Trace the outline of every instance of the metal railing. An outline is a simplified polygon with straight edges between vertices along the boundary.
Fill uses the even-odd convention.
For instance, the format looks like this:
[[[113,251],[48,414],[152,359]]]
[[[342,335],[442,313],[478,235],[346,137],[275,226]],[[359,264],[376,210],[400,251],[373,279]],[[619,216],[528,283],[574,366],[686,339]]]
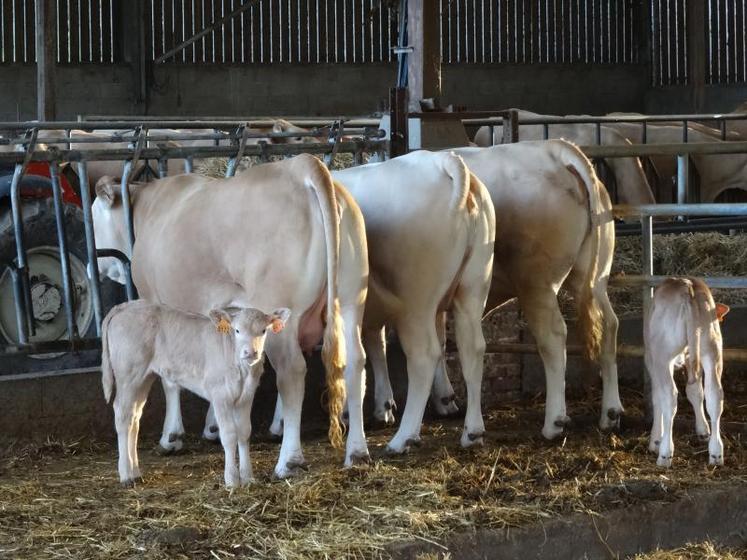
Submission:
[[[75,149],[51,147],[41,150],[38,143],[51,144],[88,143],[76,138],[37,139],[39,131],[57,129],[127,129],[135,123],[111,121],[81,122],[44,122],[0,123],[0,132],[23,131],[20,135],[0,139],[0,144],[15,146],[17,151],[0,153],[0,164],[14,166],[10,197],[17,263],[5,263],[11,274],[16,312],[18,343],[0,347],[0,354],[32,354],[93,349],[100,347],[99,339],[83,339],[76,327],[74,290],[70,276],[70,251],[67,243],[60,176],[60,163],[75,163],[81,185],[80,194],[84,225],[87,277],[91,292],[96,330],[99,335],[104,312],[101,295],[97,257],[117,258],[123,265],[128,300],[136,297],[126,254],[110,249],[97,249],[93,229],[87,163],[97,161],[121,161],[123,165],[121,191],[131,249],[134,242],[134,227],[128,187],[138,162],[153,160],[159,161],[157,176],[165,176],[168,159],[182,159],[228,157],[227,177],[233,176],[242,157],[257,156],[264,162],[275,156],[287,157],[303,153],[324,156],[329,166],[335,154],[350,153],[355,164],[362,163],[364,153],[376,153],[382,156],[388,151],[388,142],[381,140],[380,131],[364,127],[348,129],[343,121],[327,122],[308,132],[253,133],[246,122],[226,121],[179,121],[163,120],[136,123],[133,131],[121,134],[113,133],[90,140],[102,143],[128,143],[128,147],[116,148]],[[28,262],[24,240],[24,226],[22,186],[27,167],[31,162],[48,164],[54,204],[61,272],[67,340],[32,342],[31,338],[35,333]],[[147,128],[210,128],[231,130],[210,134],[160,134],[148,135]],[[149,145],[158,142],[197,139],[219,141],[223,144],[203,146],[185,146]],[[312,143],[270,144],[273,139],[285,139],[289,137],[312,137],[321,141]],[[260,138],[261,142],[249,145],[247,140]],[[186,165],[187,172],[191,172],[191,165]]]

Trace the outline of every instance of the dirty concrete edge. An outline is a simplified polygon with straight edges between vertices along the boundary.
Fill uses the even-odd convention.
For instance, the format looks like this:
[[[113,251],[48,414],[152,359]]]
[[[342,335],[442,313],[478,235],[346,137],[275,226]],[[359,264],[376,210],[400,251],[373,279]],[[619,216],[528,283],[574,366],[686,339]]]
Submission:
[[[691,542],[711,541],[721,546],[740,547],[747,545],[747,485],[725,489],[695,489],[684,493],[684,497],[678,501],[665,503],[661,502],[638,505],[596,514],[573,514],[565,519],[556,519],[524,528],[504,529],[481,529],[471,533],[453,534],[437,546],[423,542],[396,543],[387,548],[394,559],[412,558],[421,553],[450,553],[451,560],[504,559],[536,559],[579,558],[598,559],[621,558],[638,553],[679,547]]]

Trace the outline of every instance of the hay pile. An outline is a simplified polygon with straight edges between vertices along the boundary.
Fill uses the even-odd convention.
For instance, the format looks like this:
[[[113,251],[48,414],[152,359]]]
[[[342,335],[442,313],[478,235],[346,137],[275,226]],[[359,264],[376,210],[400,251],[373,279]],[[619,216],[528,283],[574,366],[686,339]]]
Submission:
[[[740,560],[747,557],[747,547],[740,550],[719,547],[708,541],[696,544],[689,544],[683,547],[671,550],[660,550],[647,554],[640,554],[635,556],[633,560]]]
[[[714,232],[702,233],[672,234],[654,236],[654,273],[658,275],[723,276],[747,276],[747,234],[726,235]],[[641,274],[642,251],[640,236],[627,236],[617,238],[612,273]],[[614,309],[619,316],[641,315],[642,310],[641,290],[637,288],[632,289],[610,288],[610,296]],[[729,305],[747,305],[747,290],[714,290],[714,298]]]
[[[49,442],[41,447],[12,447],[0,461],[0,557],[69,558],[204,558],[267,557],[291,559],[312,558],[386,558],[388,545],[403,539],[439,543],[449,534],[483,528],[518,527],[572,512],[595,512],[651,501],[668,501],[681,498],[687,489],[705,486],[726,487],[747,482],[747,443],[744,439],[744,426],[747,421],[747,385],[729,389],[723,424],[727,457],[725,468],[707,468],[706,444],[687,439],[693,417],[683,401],[678,417],[675,468],[662,472],[647,451],[646,426],[634,420],[641,415],[641,398],[628,390],[622,395],[628,412],[625,431],[619,435],[600,434],[595,427],[599,403],[587,398],[569,404],[575,424],[566,440],[547,444],[539,434],[543,415],[541,399],[506,404],[486,415],[486,446],[473,450],[462,450],[458,443],[462,422],[454,420],[425,424],[423,434],[424,446],[403,457],[382,458],[382,447],[394,431],[370,432],[369,445],[374,457],[373,465],[341,470],[342,457],[322,441],[304,444],[310,471],[298,479],[272,482],[269,477],[278,453],[277,445],[259,442],[251,446],[257,484],[230,493],[222,487],[223,458],[219,448],[193,440],[184,455],[165,458],[143,448],[141,458],[145,481],[134,489],[121,489],[116,481],[116,450],[107,444]],[[140,445],[148,447],[155,438],[144,436]]]
[[[195,162],[195,172],[208,177],[217,178],[225,177],[225,173],[228,166],[228,158],[207,158]],[[345,169],[354,166],[354,156],[350,153],[338,153],[335,157],[332,163],[332,170]],[[255,165],[262,163],[258,156],[243,157],[237,167],[237,173],[247,169]],[[270,156],[268,161],[280,161],[284,159],[282,156]],[[364,163],[367,163],[372,154],[364,153],[363,158]],[[323,162],[323,157],[318,156]]]

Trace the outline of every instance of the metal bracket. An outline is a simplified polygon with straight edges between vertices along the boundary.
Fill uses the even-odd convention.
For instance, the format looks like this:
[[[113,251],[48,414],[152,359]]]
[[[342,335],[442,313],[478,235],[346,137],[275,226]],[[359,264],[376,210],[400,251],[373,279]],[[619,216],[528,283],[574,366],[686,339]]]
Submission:
[[[229,159],[228,166],[225,175],[226,179],[234,176],[238,165],[243,157],[249,133],[250,126],[248,122],[237,128],[236,135],[238,137],[240,132],[240,138],[237,153],[235,156]]]
[[[334,141],[332,150],[325,158],[325,165],[331,170],[335,158],[338,152],[340,143],[344,130],[344,119],[339,119],[333,124],[330,130],[329,140]]]

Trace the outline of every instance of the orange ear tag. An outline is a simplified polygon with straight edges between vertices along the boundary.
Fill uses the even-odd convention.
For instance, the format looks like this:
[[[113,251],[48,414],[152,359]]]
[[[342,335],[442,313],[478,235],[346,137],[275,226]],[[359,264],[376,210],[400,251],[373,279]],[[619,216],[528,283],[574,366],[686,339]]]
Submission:
[[[230,331],[230,327],[231,325],[229,321],[224,318],[220,318],[222,319],[217,323],[216,327],[218,332],[224,334],[228,334]]]
[[[284,327],[284,325],[282,321],[278,319],[273,319],[271,323],[271,326],[273,333],[278,333],[282,331]]]

